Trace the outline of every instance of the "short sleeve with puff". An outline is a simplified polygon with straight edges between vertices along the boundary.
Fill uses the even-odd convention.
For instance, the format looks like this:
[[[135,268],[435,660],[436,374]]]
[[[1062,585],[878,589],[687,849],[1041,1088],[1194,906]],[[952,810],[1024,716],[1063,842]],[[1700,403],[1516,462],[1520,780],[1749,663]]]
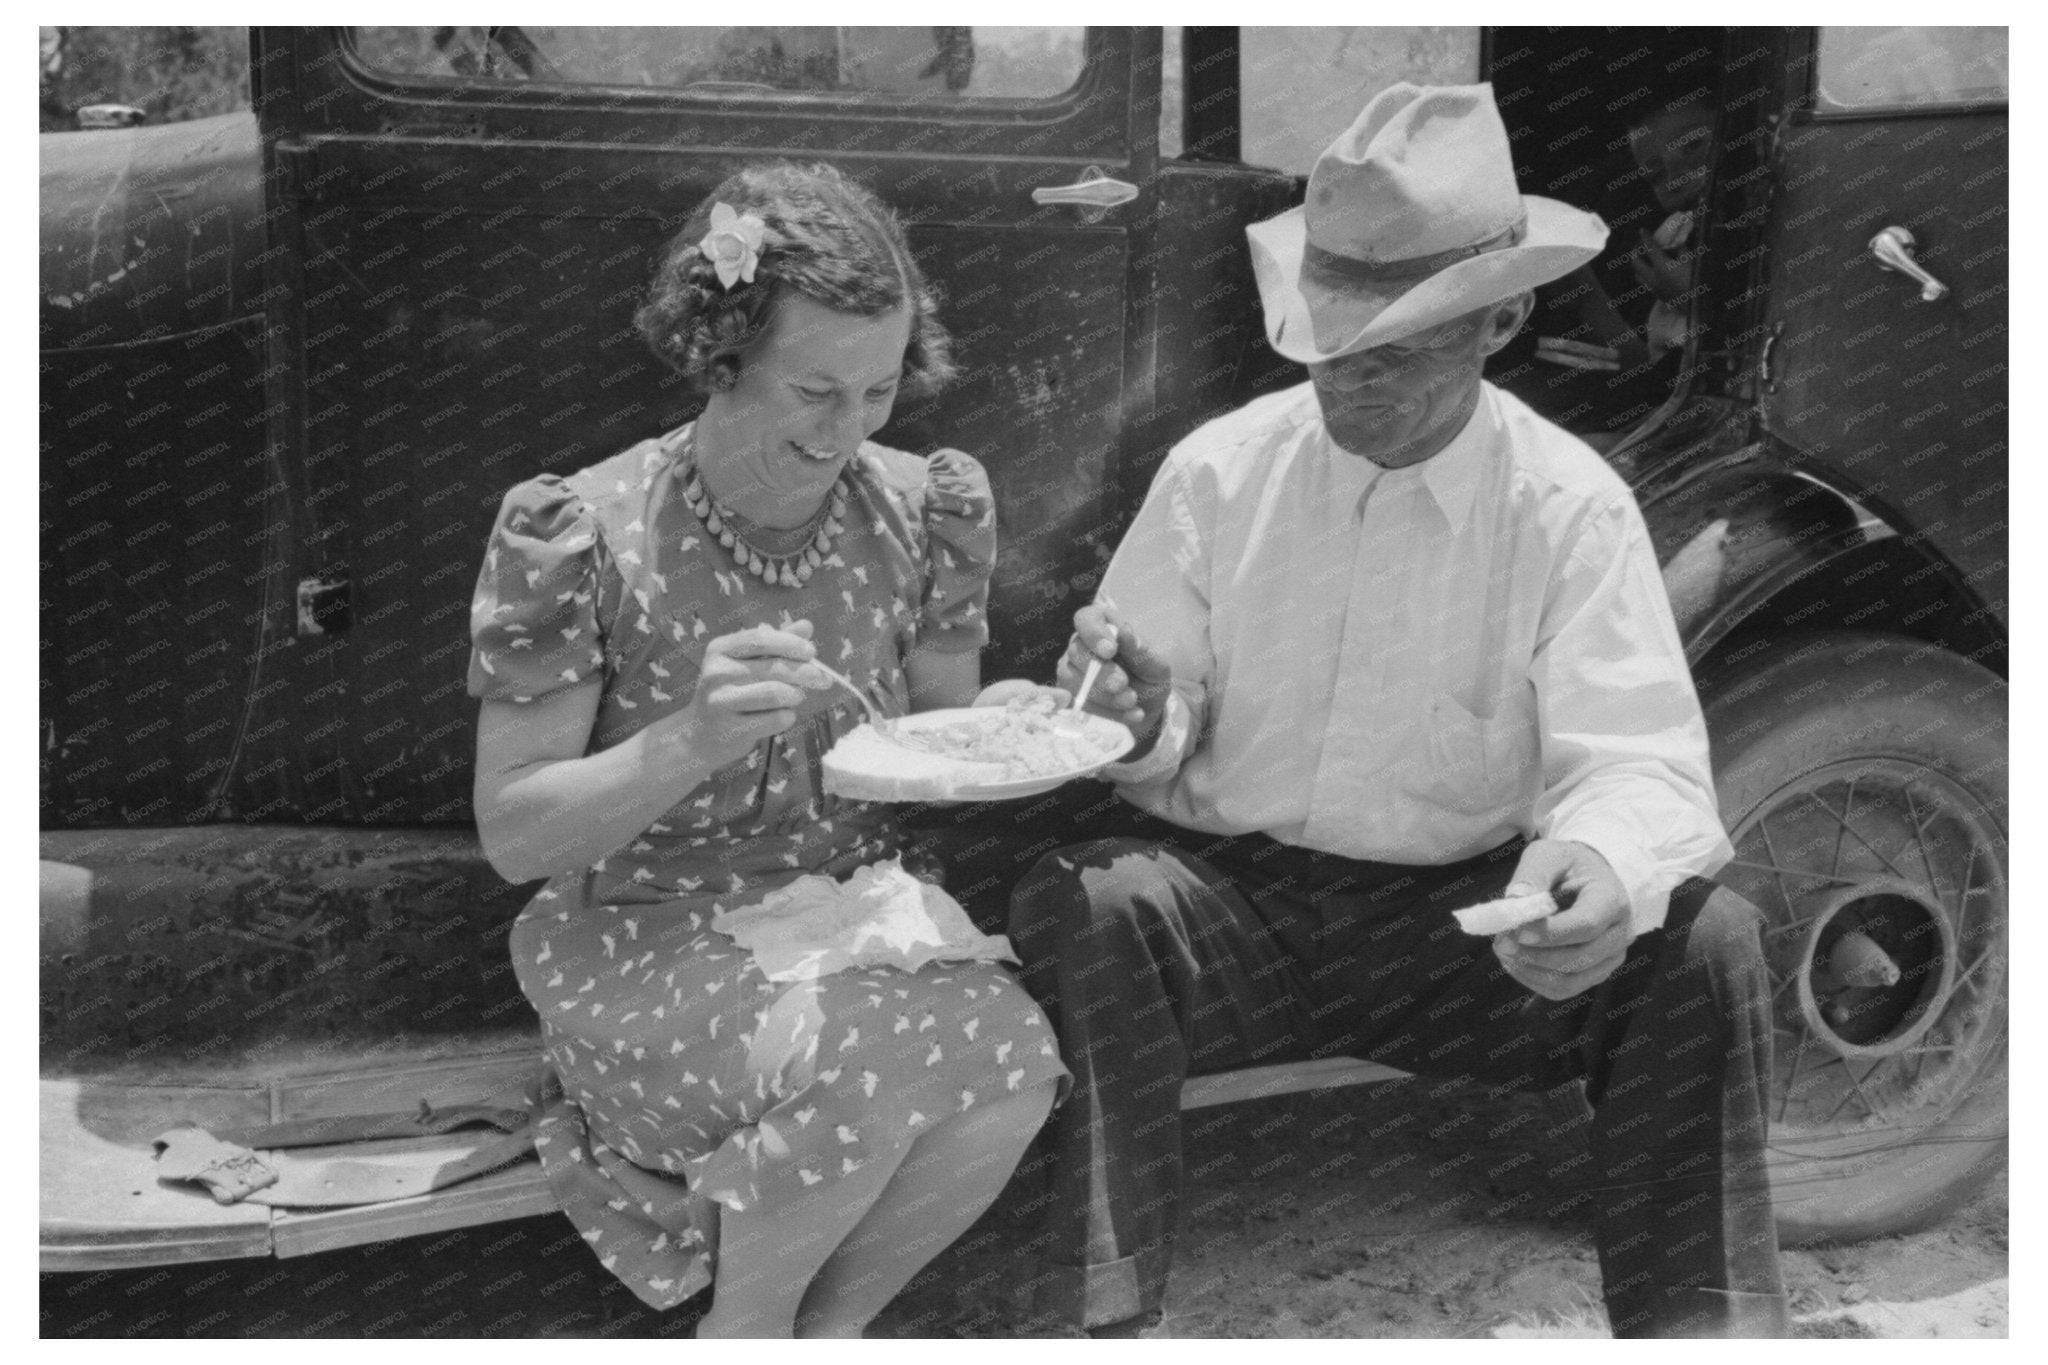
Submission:
[[[602,677],[603,649],[597,617],[599,539],[592,517],[580,498],[558,476],[543,475],[514,487],[506,496],[490,539],[472,603],[468,694],[483,700],[525,703]]]
[[[924,512],[930,544],[930,571],[918,637],[919,646],[943,652],[958,652],[985,647],[989,639],[987,612],[990,576],[996,561],[997,539],[994,501],[987,474],[979,462],[959,451],[947,449],[936,452],[928,459]]]

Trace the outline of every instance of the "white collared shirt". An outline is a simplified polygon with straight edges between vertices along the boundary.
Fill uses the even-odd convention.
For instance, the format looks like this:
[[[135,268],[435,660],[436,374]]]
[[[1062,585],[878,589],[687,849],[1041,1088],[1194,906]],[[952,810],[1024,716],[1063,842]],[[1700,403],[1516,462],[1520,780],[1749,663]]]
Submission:
[[[1704,725],[1646,529],[1629,489],[1591,449],[1490,384],[1454,442],[1419,466],[1386,471],[1332,443],[1308,383],[1206,424],[1172,450],[1108,570],[1102,593],[1173,666],[1175,685],[1159,740],[1142,759],[1104,771],[1135,804],[1187,828],[1227,834],[1261,831],[1288,843],[1374,861],[1435,865],[1474,855],[1519,834],[1583,841],[1604,855],[1630,894],[1635,933],[1661,925],[1671,888],[1688,875],[1711,873],[1732,855],[1716,812]]]

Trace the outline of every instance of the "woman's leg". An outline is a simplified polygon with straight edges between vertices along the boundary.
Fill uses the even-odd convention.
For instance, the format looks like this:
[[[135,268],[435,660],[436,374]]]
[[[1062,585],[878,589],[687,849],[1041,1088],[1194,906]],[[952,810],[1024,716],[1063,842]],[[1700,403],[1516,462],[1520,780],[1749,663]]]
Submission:
[[[961,1236],[998,1196],[1051,1109],[1057,1082],[1048,1082],[962,1114],[919,1137],[877,1200],[819,1270],[796,1316],[798,1337],[856,1337],[922,1267]]]
[[[698,1324],[698,1337],[792,1337],[798,1313],[821,1267],[863,1222],[917,1144],[906,1143],[889,1153],[876,1152],[860,1169],[808,1192],[802,1199],[765,1212],[721,1210],[712,1308]]]

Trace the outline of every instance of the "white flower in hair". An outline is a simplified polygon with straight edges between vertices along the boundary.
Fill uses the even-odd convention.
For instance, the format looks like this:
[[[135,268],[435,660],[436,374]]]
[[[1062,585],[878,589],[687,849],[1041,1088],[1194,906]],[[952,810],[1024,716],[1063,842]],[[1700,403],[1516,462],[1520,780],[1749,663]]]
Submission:
[[[710,229],[697,245],[717,272],[722,288],[730,290],[738,280],[753,283],[766,230],[765,221],[751,213],[741,213],[722,201],[714,205],[710,220]]]

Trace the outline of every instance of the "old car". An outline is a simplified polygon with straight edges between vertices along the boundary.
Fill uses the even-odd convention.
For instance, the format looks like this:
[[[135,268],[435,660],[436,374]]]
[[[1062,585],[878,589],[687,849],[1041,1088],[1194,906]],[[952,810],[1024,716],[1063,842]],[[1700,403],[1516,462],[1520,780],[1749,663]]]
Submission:
[[[168,1129],[432,1108],[515,1095],[536,1061],[535,1023],[505,960],[504,928],[528,894],[484,865],[469,814],[474,707],[465,693],[467,605],[502,490],[537,471],[571,472],[690,415],[691,396],[632,339],[629,314],[679,216],[736,164],[770,154],[831,159],[899,206],[961,346],[963,381],[898,415],[881,439],[913,452],[957,444],[990,467],[1007,532],[993,592],[990,675],[1045,675],[1164,452],[1198,422],[1300,376],[1264,346],[1242,228],[1299,200],[1313,153],[1388,81],[1491,79],[1511,124],[1522,185],[1631,221],[1630,111],[1702,91],[1715,114],[1683,342],[1647,400],[1564,402],[1571,377],[1525,350],[1502,357],[1494,379],[1581,427],[1637,490],[1708,713],[1721,806],[1738,852],[1723,877],[1761,906],[1778,1003],[1772,1176],[1787,1240],[1872,1236],[1941,1219],[2002,1166],[2006,1123],[2006,96],[2003,30],[282,28],[251,31],[249,109],[205,120],[44,133],[41,146],[41,1137],[43,1266],[55,1271],[312,1251],[547,1210],[532,1163],[401,1200],[328,1210],[229,1203],[156,1179],[151,1138]],[[1113,795],[1085,782],[1032,801],[923,809],[917,827],[969,908],[997,918],[1020,863],[1078,835]],[[1388,1075],[1342,1060],[1191,1081],[1189,1104]]]

